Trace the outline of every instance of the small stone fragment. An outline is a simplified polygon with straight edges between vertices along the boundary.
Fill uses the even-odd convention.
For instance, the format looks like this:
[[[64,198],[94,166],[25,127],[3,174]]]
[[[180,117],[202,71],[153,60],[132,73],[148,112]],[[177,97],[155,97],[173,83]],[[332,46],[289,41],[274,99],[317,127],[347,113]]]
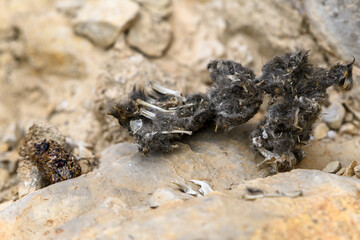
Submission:
[[[137,15],[139,10],[139,6],[135,2],[128,0],[94,0],[86,3],[84,7],[79,10],[77,17],[75,21],[75,24],[88,22],[86,23],[106,23],[114,27],[117,31],[122,32],[128,27],[130,22],[135,19]]]
[[[137,2],[145,9],[149,12],[152,14],[150,15],[158,16],[164,18],[168,17],[172,12],[171,1],[173,0],[134,0]]]
[[[336,130],[340,128],[346,113],[345,109],[342,104],[336,103],[332,103],[328,108],[324,108],[323,118],[325,122],[329,125],[330,128]]]
[[[354,172],[356,177],[359,178],[360,178],[360,165],[358,165],[354,167]]]
[[[329,163],[328,163],[326,167],[322,170],[325,172],[330,173],[336,173],[341,167],[341,165],[339,161],[333,161]]]
[[[170,44],[172,39],[172,31],[170,23],[160,18],[155,17],[146,12],[141,12],[139,17],[134,24],[130,29],[127,35],[126,39],[129,45],[137,49],[144,54],[151,57],[161,57]]]
[[[75,17],[78,11],[82,6],[83,1],[81,0],[60,0],[56,2],[55,6],[58,12],[62,13],[63,14],[68,17]]]
[[[322,122],[321,122],[315,127],[314,132],[314,136],[315,140],[320,140],[328,136],[327,135],[327,134],[330,129],[329,128],[326,123]]]
[[[354,169],[357,165],[357,162],[355,161],[353,161],[347,168],[344,174],[342,175],[347,176],[349,176],[350,177],[355,175]]]
[[[333,130],[329,130],[331,131],[328,131],[327,136],[328,138],[333,139],[337,136],[337,132]]]
[[[118,29],[114,26],[110,24],[103,22],[85,22],[83,23],[79,23],[75,25],[74,26],[74,32],[79,35],[82,36],[86,37],[92,42],[96,45],[103,48],[107,48],[112,45],[115,41],[119,33]]]
[[[360,128],[360,121],[356,120],[355,119],[352,123],[357,127]]]
[[[336,175],[343,175],[345,173],[346,169],[346,167],[342,167],[337,173],[336,171]]]
[[[137,17],[139,9],[139,5],[129,0],[95,0],[87,3],[78,13],[76,20],[74,22],[74,31],[79,35],[87,38],[96,45],[103,48],[106,48],[112,45],[115,41],[118,34],[126,30],[129,26],[132,20],[133,20]]]
[[[354,124],[350,123],[346,123],[344,124],[340,127],[339,132],[343,134],[347,134],[354,135],[359,134],[359,132],[355,126]]]

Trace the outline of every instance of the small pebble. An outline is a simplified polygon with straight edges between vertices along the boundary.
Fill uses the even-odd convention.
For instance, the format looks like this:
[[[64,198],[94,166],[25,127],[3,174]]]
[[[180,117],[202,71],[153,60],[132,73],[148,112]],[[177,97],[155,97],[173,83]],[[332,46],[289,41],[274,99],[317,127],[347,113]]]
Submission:
[[[354,135],[358,134],[357,128],[351,123],[346,123],[344,124],[340,127],[339,132],[345,134],[343,133],[348,134]]]
[[[323,138],[327,137],[327,134],[330,129],[329,128],[326,123],[322,122],[321,122],[315,127],[314,132],[314,139],[317,140],[323,139]]]
[[[336,173],[341,167],[341,165],[339,161],[333,161],[329,163],[328,163],[326,167],[322,170],[325,172],[332,173]]]
[[[324,108],[323,120],[327,123],[330,128],[336,130],[340,128],[345,116],[346,111],[342,104],[336,103],[332,103],[328,108]]]
[[[337,136],[337,132],[333,130],[331,130],[327,132],[327,137],[331,139],[333,139]]]
[[[356,177],[359,178],[360,178],[360,165],[358,165],[354,167],[354,172]]]
[[[338,175],[343,175],[345,173],[346,169],[347,168],[343,167],[337,172],[335,173]]]
[[[355,175],[354,169],[356,165],[357,167],[357,162],[355,161],[353,161],[347,168],[344,174],[342,175],[347,176],[349,176],[350,177],[354,175]]]

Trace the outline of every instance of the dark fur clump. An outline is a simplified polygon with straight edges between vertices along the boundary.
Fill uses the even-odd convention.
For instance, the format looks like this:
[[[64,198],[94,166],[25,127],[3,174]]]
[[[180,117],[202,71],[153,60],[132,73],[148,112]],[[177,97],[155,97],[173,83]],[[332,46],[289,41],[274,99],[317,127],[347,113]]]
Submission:
[[[131,100],[123,104],[109,104],[109,114],[117,118],[121,126],[125,127],[138,144],[140,152],[145,153],[152,151],[159,151],[168,152],[172,150],[174,146],[173,142],[179,140],[184,133],[190,135],[195,131],[199,130],[213,115],[210,105],[210,101],[208,95],[204,94],[195,94],[185,98],[180,93],[157,85],[153,85],[154,93],[146,95],[142,90],[134,89],[130,96]]]
[[[117,118],[121,126],[127,129],[139,146],[139,150],[144,153],[159,150],[165,152],[172,151],[174,141],[180,140],[183,134],[189,134],[202,128],[209,121],[215,122],[216,126],[228,130],[249,120],[257,113],[262,103],[264,94],[270,95],[270,100],[265,118],[251,134],[252,145],[266,158],[263,163],[273,163],[275,172],[291,170],[305,155],[300,146],[309,140],[315,123],[321,112],[321,106],[326,98],[326,89],[331,86],[337,85],[348,91],[352,88],[352,65],[354,61],[346,65],[337,64],[328,69],[315,67],[308,60],[309,52],[301,50],[272,58],[262,69],[263,74],[259,78],[255,78],[253,71],[236,62],[224,60],[216,60],[209,63],[208,68],[213,84],[206,94],[197,93],[184,98],[179,92],[154,84],[152,86],[152,92],[148,94],[141,90],[134,89],[130,96],[130,100],[125,103],[109,103],[109,114]]]
[[[339,85],[345,90],[351,89],[352,85],[352,66],[353,62],[347,65],[336,65],[328,69],[315,67],[308,62],[309,51],[298,51],[293,53],[289,53],[271,59],[262,69],[263,73],[257,80],[257,83],[265,93],[269,94],[271,98],[267,111],[266,117],[251,134],[253,145],[258,150],[268,159],[265,160],[275,164],[276,171],[284,171],[291,170],[296,162],[301,160],[298,153],[300,146],[308,141],[313,130],[314,125],[320,114],[321,110],[321,106],[324,102],[326,97],[326,89],[333,85]],[[282,159],[277,162],[276,159]]]
[[[231,61],[220,60],[216,60],[208,63],[208,68],[213,84],[210,90],[210,94],[212,102],[212,106],[215,112],[216,117],[215,118],[216,125],[226,130],[229,130],[234,127],[246,122],[256,114],[262,103],[262,91],[255,83],[255,75],[251,69],[243,67],[241,64]]]
[[[243,67],[239,64],[232,61],[217,60],[212,62],[208,65],[213,84],[208,93],[197,93],[184,98],[179,92],[165,88],[156,84],[152,84],[153,92],[145,95],[144,91],[134,89],[130,96],[130,100],[126,103],[113,103],[109,104],[109,114],[117,118],[121,126],[126,128],[139,146],[139,151],[145,153],[159,150],[165,152],[171,151],[173,147],[173,142],[181,139],[183,134],[189,134],[202,128],[209,121],[215,121],[216,125],[228,130],[247,121],[256,114],[262,102],[262,92],[260,88],[255,85],[255,76],[252,70]]]

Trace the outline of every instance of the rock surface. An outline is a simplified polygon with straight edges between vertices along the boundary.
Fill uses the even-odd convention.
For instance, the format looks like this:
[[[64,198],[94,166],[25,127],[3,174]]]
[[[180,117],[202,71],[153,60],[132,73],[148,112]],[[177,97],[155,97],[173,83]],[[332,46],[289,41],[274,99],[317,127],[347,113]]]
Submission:
[[[155,209],[151,209],[148,202],[149,194],[156,192],[156,186],[140,184],[150,177],[156,182],[166,184],[166,176],[157,174],[155,162],[151,161],[147,166],[148,171],[129,175],[125,182],[118,179],[116,174],[108,174],[109,169],[105,172],[106,166],[86,176],[51,186],[31,194],[0,212],[0,236],[5,239],[11,236],[17,239],[39,238],[62,239],[107,238],[114,235],[118,239],[155,239],[176,238],[197,239],[201,238],[212,239],[247,239],[256,238],[263,239],[269,236],[287,240],[291,235],[299,238],[315,238],[319,233],[329,238],[338,236],[349,237],[358,233],[357,223],[359,204],[357,200],[360,184],[359,180],[328,174],[313,170],[295,170],[289,173],[281,174],[263,179],[252,180],[226,191],[215,188],[216,191],[206,196],[197,198],[193,197],[185,201],[179,196]],[[258,199],[254,201],[246,201],[242,198],[247,192],[246,187],[256,188],[268,193],[277,191],[287,193],[301,190],[304,195],[296,198],[283,197]],[[123,157],[111,163],[113,170],[119,170],[128,157]],[[47,215],[41,214],[42,209],[47,209]],[[342,221],[341,225],[333,224],[338,221]],[[306,231],[310,227],[317,231]],[[129,183],[134,179],[138,184]],[[137,182],[134,178],[141,178]],[[136,162],[138,168],[140,162]],[[325,213],[328,217],[324,218]]]
[[[359,180],[330,174],[315,170],[298,170],[265,178],[258,178],[261,174],[255,165],[263,159],[249,148],[250,142],[246,136],[253,126],[248,125],[227,133],[215,133],[211,131],[203,131],[179,144],[179,148],[169,155],[156,153],[146,156],[137,153],[137,145],[126,143],[115,144],[102,152],[100,168],[80,177],[55,184],[29,194],[6,208],[0,214],[0,237],[8,240],[11,236],[17,239],[37,238],[63,239],[104,238],[114,236],[119,239],[135,238],[144,239],[159,239],[172,237],[191,239],[205,238],[210,239],[236,238],[264,238],[270,234],[278,239],[286,239],[291,235],[308,238],[315,237],[318,232],[331,238],[339,234],[346,237],[359,231],[353,221],[357,218]],[[214,191],[203,197],[197,197],[180,192],[173,182],[186,184],[196,191],[200,188],[189,180],[207,181]],[[263,192],[264,196],[254,201],[246,201],[243,196],[249,194],[248,188]],[[341,220],[343,224],[327,228],[328,225]],[[317,232],[305,231],[306,226],[315,227]],[[302,196],[293,194],[300,191]],[[318,154],[317,159],[325,158]],[[325,212],[330,217],[324,218]],[[46,214],[41,209],[47,209]],[[277,196],[270,198],[265,196]]]
[[[32,67],[41,72],[78,78],[87,76],[88,70],[88,62],[90,60],[85,57],[87,53],[92,51],[92,46],[80,37],[75,36],[71,29],[70,30],[68,20],[64,17],[58,14],[50,12],[40,15],[27,16],[17,19],[23,30],[26,54]],[[38,26],[35,28],[32,26]]]
[[[132,1],[128,0],[94,0],[96,1],[91,1],[79,10],[76,20],[74,20],[74,32],[91,40],[94,44],[104,48],[106,48],[113,44],[119,33],[124,31],[130,24],[130,22],[136,18],[140,7]]]
[[[140,13],[139,18],[137,19],[127,35],[127,40],[129,45],[137,49],[141,52],[148,56],[153,57],[161,57],[169,46],[171,42],[172,37],[172,33],[171,26],[168,22],[158,17],[152,15],[144,11]]]
[[[338,55],[350,58],[353,56],[358,59],[360,58],[360,49],[357,47],[360,43],[360,15],[358,14],[360,10],[360,1],[347,1],[331,0],[322,2],[307,0],[303,0],[304,10],[310,20],[312,29],[316,33],[316,37],[322,46],[326,48],[330,52],[334,52],[334,49]]]
[[[332,161],[334,162],[330,162],[323,170],[324,172],[331,173],[335,173],[340,170],[341,166],[339,161]]]

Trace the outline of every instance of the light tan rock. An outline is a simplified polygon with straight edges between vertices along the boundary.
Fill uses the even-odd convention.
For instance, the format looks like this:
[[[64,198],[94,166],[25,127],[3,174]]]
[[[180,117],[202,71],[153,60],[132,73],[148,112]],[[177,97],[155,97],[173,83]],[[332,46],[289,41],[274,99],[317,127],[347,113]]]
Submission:
[[[314,130],[314,136],[315,140],[320,140],[328,136],[327,135],[327,134],[330,129],[329,128],[326,124],[327,123],[321,122],[318,124],[317,124]]]
[[[77,13],[77,17],[74,21],[74,31],[79,35],[86,37],[96,45],[101,47],[106,48],[113,44],[119,33],[124,31],[137,16],[140,7],[134,2],[129,0],[93,0],[85,4]]]
[[[56,184],[31,194],[9,206],[0,213],[0,238],[7,239],[16,232],[17,239],[40,238],[46,237],[52,239],[77,239],[114,237],[122,240],[130,236],[141,239],[166,239],[172,236],[187,239],[197,239],[201,238],[212,239],[263,239],[267,236],[278,239],[288,239],[294,235],[307,239],[322,235],[332,238],[337,236],[350,237],[357,233],[357,208],[359,204],[356,200],[357,190],[360,186],[358,180],[329,174],[314,170],[295,170],[289,173],[283,173],[267,178],[248,181],[229,191],[225,191],[220,189],[203,197],[166,202],[155,209],[144,206],[144,200],[153,183],[136,185],[116,179],[119,174],[111,173],[111,169],[106,167],[85,176]],[[242,197],[250,186],[267,193],[275,192],[286,193],[287,195],[270,198],[266,197],[252,201],[246,201]],[[144,182],[145,175],[152,176],[158,185],[161,175],[152,175],[153,171],[162,164],[157,164],[141,175]],[[120,164],[123,160],[119,159],[113,167],[114,173],[118,170],[117,164],[124,166],[131,163]],[[303,195],[293,198],[288,194],[302,190]],[[139,175],[132,177],[132,173],[126,176],[139,179]],[[131,166],[136,168],[144,161]],[[328,218],[323,217],[325,209]],[[332,224],[341,220],[342,224]]]
[[[171,57],[176,59],[180,63],[188,67],[191,67],[199,71],[205,70],[209,60],[220,58],[231,58],[245,65],[253,58],[250,64],[257,72],[261,72],[261,68],[268,58],[272,58],[277,54],[279,49],[294,50],[300,48],[316,49],[316,44],[309,36],[304,28],[303,18],[290,1],[280,1],[266,0],[259,3],[252,1],[243,0],[233,1],[218,1],[214,0],[204,1],[185,1],[173,0],[173,7],[174,10],[171,16],[171,20],[174,27],[174,40],[168,52]],[[322,59],[321,53],[313,52],[311,58],[317,60]],[[236,45],[236,39],[243,40]],[[240,55],[247,52],[249,55]]]
[[[328,124],[330,128],[336,130],[340,128],[344,118],[346,112],[345,109],[342,104],[336,103],[332,103],[328,108],[324,108],[323,113],[323,120]]]
[[[360,156],[360,149],[357,145],[357,142],[360,141],[360,137],[355,135],[350,141],[347,136],[338,134],[335,139],[319,141],[312,141],[309,145],[304,147],[304,149],[306,152],[306,157],[299,163],[298,168],[307,169],[316,169],[321,170],[331,161],[339,161],[342,167],[348,167],[353,161],[357,161],[359,160],[358,156]]]
[[[340,133],[345,134],[355,135],[360,133],[360,132],[356,126],[354,124],[350,123],[346,123],[342,125],[339,130]]]
[[[161,57],[169,46],[171,42],[172,38],[172,32],[171,25],[166,21],[160,18],[154,16],[144,11],[140,13],[138,20],[136,20],[126,36],[126,39],[129,45],[137,49],[144,54],[151,57]]]
[[[354,168],[357,166],[357,162],[355,161],[353,161],[347,168],[344,174],[342,175],[346,176],[350,176],[349,177],[356,175],[355,174]]]
[[[354,167],[354,172],[356,177],[359,178],[360,178],[360,165],[358,165]]]
[[[339,169],[340,171],[341,165],[339,161],[333,161],[329,163],[328,163],[326,167],[322,170],[325,172],[330,173],[336,173]]]
[[[302,10],[308,17],[311,28],[313,32],[317,32],[315,36],[319,44],[327,51],[339,56],[351,58],[353,55],[356,59],[360,57],[360,51],[357,46],[360,44],[359,23],[360,18],[358,14],[360,7],[356,1],[341,1],[331,0],[324,2],[320,2],[308,0],[304,0],[302,3],[303,8]]]
[[[84,1],[82,0],[60,0],[55,3],[56,10],[61,13],[68,17],[74,18],[75,17],[76,17],[78,11],[83,7]]]
[[[225,54],[224,37],[226,34],[226,20],[222,17],[223,11],[222,5],[215,1],[192,1],[188,2],[184,1],[173,1],[173,13],[171,17],[172,25],[175,26],[173,30],[173,42],[171,45],[167,54],[173,58],[182,65],[201,71],[205,70],[210,60],[223,57]],[[197,14],[201,11],[201,15]]]
[[[63,16],[56,13],[51,12],[38,15],[27,15],[18,19],[18,24],[22,30],[24,37],[26,54],[31,66],[37,70],[44,73],[80,78],[86,76],[88,72],[89,53],[93,51],[90,43],[80,37],[75,36],[70,26],[70,22]]]
[[[94,44],[103,48],[106,48],[112,45],[115,41],[115,40],[119,33],[118,29],[112,25],[105,23],[101,22],[97,23],[91,22],[86,22],[82,23],[79,23],[75,25],[74,26],[74,32],[79,35],[82,36],[86,37],[91,40]]]
[[[128,26],[129,22],[135,18],[139,10],[139,6],[134,1],[126,0],[92,0],[87,3],[81,9],[78,13],[76,18],[75,23],[86,22],[102,22],[107,23],[113,26],[120,32],[125,30]]]
[[[345,173],[346,169],[346,167],[342,167],[337,173],[336,171],[336,175],[343,175]]]
[[[134,0],[137,2],[145,9],[149,12],[154,16],[158,16],[164,18],[168,17],[172,12],[172,4],[171,6],[172,0]]]

